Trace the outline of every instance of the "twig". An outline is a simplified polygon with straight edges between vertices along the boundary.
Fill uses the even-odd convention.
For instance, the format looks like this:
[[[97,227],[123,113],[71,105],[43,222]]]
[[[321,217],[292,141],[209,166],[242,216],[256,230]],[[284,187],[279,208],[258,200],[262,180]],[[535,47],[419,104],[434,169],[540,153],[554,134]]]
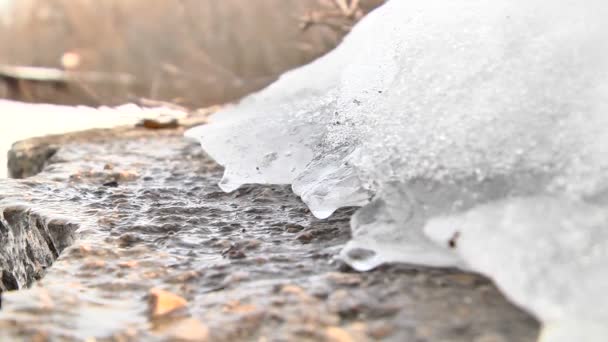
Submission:
[[[300,29],[304,31],[314,25],[324,25],[336,30],[348,31],[352,26],[352,22],[353,22],[361,17],[362,13],[360,6],[360,0],[352,0],[348,3],[347,0],[333,0],[333,4],[338,9],[329,10],[331,9],[313,11],[309,11],[300,17]],[[346,19],[350,21],[350,24],[341,24],[332,22],[332,19]]]
[[[135,83],[135,78],[131,75],[123,73],[114,73],[91,71],[67,71],[55,68],[5,65],[0,65],[0,78],[29,81],[48,82],[56,82],[65,83],[74,82],[105,83],[116,83],[128,85]]]

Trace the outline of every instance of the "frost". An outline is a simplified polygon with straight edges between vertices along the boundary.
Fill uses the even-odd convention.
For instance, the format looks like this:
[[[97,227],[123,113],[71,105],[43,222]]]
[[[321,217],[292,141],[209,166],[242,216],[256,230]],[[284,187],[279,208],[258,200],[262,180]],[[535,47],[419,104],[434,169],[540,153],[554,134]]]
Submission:
[[[326,217],[342,206],[363,206],[352,218],[353,239],[343,249],[340,256],[358,270],[368,270],[386,262],[402,262],[436,266],[454,266],[488,275],[515,302],[529,310],[545,323],[545,341],[608,340],[606,291],[608,287],[608,275],[601,267],[608,264],[608,214],[604,213],[608,199],[608,99],[608,3],[598,0],[581,3],[565,0],[506,0],[408,1],[392,0],[362,20],[336,50],[312,63],[284,75],[271,86],[214,117],[210,125],[194,128],[186,134],[199,139],[206,151],[226,168],[220,186],[228,192],[245,183],[289,183],[317,217]]]

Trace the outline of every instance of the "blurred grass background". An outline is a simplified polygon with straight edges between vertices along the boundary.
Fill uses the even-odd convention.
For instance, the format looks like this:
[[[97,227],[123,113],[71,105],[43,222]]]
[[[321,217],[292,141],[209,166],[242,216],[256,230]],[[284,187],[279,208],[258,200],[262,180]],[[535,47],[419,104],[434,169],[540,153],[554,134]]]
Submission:
[[[13,0],[0,17],[0,65],[14,65],[65,68],[75,71],[118,72],[133,75],[135,82],[131,84],[76,82],[63,86],[42,82],[27,82],[27,91],[14,94],[0,79],[0,97],[10,97],[22,101],[66,104],[111,105],[145,98],[178,103],[187,107],[201,107],[235,100],[272,82],[284,71],[309,62],[333,48],[354,23],[363,15],[385,1],[378,0],[175,0]]]

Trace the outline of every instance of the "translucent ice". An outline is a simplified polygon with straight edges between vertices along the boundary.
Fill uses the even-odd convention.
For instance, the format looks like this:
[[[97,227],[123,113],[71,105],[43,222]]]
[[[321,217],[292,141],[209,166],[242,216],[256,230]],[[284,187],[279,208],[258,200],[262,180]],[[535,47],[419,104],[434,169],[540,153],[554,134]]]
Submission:
[[[187,135],[200,139],[204,148],[226,169],[220,186],[229,192],[244,183],[290,183],[316,216],[326,217],[341,206],[363,206],[352,218],[353,239],[343,249],[340,256],[358,270],[367,270],[387,262],[405,262],[436,266],[454,266],[487,274],[515,302],[528,309],[547,325],[543,335],[547,341],[608,340],[607,311],[608,272],[601,269],[608,264],[608,213],[608,91],[608,2],[597,0],[578,2],[566,0],[408,0],[392,0],[362,20],[336,50],[312,63],[288,73],[271,86],[214,117],[211,124],[190,130]]]

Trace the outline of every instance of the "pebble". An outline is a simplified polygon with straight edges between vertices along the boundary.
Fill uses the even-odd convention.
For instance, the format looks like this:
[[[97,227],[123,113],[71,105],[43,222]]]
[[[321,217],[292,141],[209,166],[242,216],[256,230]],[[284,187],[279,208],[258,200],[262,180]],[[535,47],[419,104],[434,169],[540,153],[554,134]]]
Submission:
[[[45,310],[49,310],[53,308],[54,306],[54,302],[48,290],[44,288],[40,288],[39,293],[39,297],[40,309]]]
[[[196,279],[200,277],[201,276],[201,272],[197,271],[187,271],[182,273],[181,273],[169,279],[170,282],[175,283],[185,283]]]
[[[122,235],[118,238],[118,246],[122,248],[130,247],[137,243],[141,241],[141,238],[131,233],[127,233]]]
[[[118,265],[119,267],[124,268],[135,268],[138,266],[138,262],[136,261],[126,261],[124,262],[120,262]]]
[[[358,274],[350,273],[335,272],[331,272],[326,274],[326,278],[331,282],[336,285],[340,285],[351,286],[360,285],[362,281],[362,277]]]
[[[116,181],[108,181],[110,182],[106,182],[102,184],[105,187],[118,187],[119,185],[120,184]]]
[[[280,293],[284,294],[288,294],[297,296],[300,300],[305,301],[311,301],[314,297],[308,294],[305,290],[298,286],[294,285],[285,285],[281,288]]]
[[[85,269],[91,270],[96,269],[101,269],[105,267],[106,266],[106,262],[104,260],[98,259],[92,259],[94,260],[89,260],[85,262],[83,266],[80,268]]]
[[[368,334],[373,338],[376,340],[384,339],[388,337],[394,333],[395,329],[395,327],[391,324],[383,322],[379,322],[377,323],[371,324],[368,330]]]
[[[253,312],[257,310],[257,306],[250,304],[242,304],[240,301],[236,300],[235,301],[231,301],[227,303],[224,307],[223,311],[227,313],[249,313]]]
[[[337,327],[328,327],[325,331],[325,335],[328,342],[353,342],[355,341],[353,337],[345,330],[341,328]]]
[[[148,129],[163,129],[176,128],[180,125],[176,118],[169,116],[160,116],[152,119],[149,118],[143,119],[138,125],[142,126]]]
[[[199,320],[192,318],[188,318],[179,321],[173,324],[166,330],[164,334],[169,340],[174,341],[189,341],[204,342],[209,340],[209,328]]]
[[[297,233],[303,230],[304,228],[303,226],[295,224],[290,224],[285,227],[285,231],[289,233]]]
[[[156,288],[152,288],[149,293],[148,303],[149,311],[151,318],[157,318],[173,314],[187,307],[187,301],[183,298],[177,295],[167,291]]]
[[[312,233],[308,232],[303,232],[296,237],[297,240],[303,243],[309,243],[312,241],[313,237]]]

